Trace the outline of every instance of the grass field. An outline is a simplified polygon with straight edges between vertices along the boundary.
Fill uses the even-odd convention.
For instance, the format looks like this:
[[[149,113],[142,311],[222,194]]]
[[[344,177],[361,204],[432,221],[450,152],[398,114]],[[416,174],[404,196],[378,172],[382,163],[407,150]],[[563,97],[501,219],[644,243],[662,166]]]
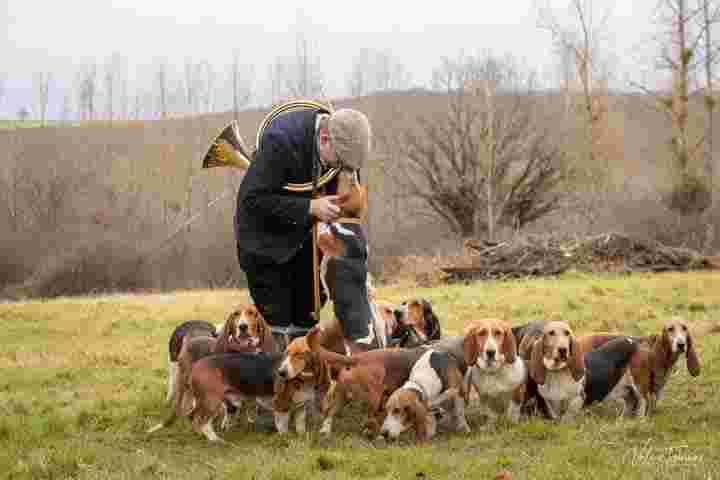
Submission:
[[[43,123],[38,120],[24,120],[26,121],[14,120],[0,119],[0,130],[13,130],[23,128],[36,128],[43,127]],[[62,121],[46,121],[44,125],[51,127],[66,126],[79,126],[80,122]]]
[[[168,430],[149,436],[143,432],[165,415],[166,344],[175,325],[192,317],[220,323],[234,303],[248,300],[246,291],[197,291],[141,296],[123,295],[0,304],[0,478],[25,479],[232,479],[377,478],[410,479],[453,478],[491,479],[503,469],[512,473],[512,479],[720,479],[720,408],[717,401],[720,376],[720,335],[712,333],[720,323],[720,273],[703,273],[619,276],[591,276],[572,272],[556,279],[482,283],[421,289],[400,285],[379,288],[379,296],[392,302],[419,295],[432,301],[447,333],[458,333],[466,321],[483,315],[501,316],[517,324],[536,318],[566,319],[578,333],[596,330],[621,330],[634,334],[656,333],[664,319],[677,314],[690,320],[703,367],[700,377],[690,378],[682,361],[670,382],[656,416],[650,419],[616,419],[605,409],[593,409],[572,423],[560,425],[536,419],[513,426],[501,423],[494,432],[480,431],[481,421],[469,408],[468,417],[474,432],[468,436],[441,434],[429,446],[415,447],[409,438],[391,447],[367,441],[360,435],[360,409],[354,406],[339,416],[334,439],[322,442],[316,434],[283,436],[251,433],[244,422],[224,435],[231,445],[210,445],[182,420]]]

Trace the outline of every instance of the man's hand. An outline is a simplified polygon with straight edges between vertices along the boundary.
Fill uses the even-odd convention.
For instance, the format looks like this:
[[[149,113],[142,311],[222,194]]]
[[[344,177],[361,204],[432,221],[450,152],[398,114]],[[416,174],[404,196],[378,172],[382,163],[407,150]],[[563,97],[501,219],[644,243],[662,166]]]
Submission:
[[[311,200],[310,205],[310,214],[321,221],[326,222],[334,222],[340,215],[340,208],[337,203],[340,197],[336,195],[331,195]]]

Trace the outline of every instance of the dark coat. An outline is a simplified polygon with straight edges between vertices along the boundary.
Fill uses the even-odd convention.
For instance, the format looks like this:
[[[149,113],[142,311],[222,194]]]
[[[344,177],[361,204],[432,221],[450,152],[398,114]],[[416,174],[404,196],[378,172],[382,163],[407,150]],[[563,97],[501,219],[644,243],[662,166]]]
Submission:
[[[240,263],[243,267],[243,257],[250,256],[254,264],[270,263],[283,264],[290,260],[305,242],[311,241],[312,220],[309,211],[312,192],[287,192],[283,187],[289,183],[300,183],[311,182],[322,174],[316,148],[315,121],[319,110],[306,109],[289,112],[276,117],[264,132],[257,152],[239,188],[234,226]]]

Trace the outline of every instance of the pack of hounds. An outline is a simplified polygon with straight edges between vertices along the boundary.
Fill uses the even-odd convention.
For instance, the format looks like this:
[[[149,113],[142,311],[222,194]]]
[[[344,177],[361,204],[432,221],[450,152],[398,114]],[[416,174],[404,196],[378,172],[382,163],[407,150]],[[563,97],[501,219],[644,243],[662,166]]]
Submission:
[[[514,423],[534,415],[557,421],[569,421],[588,406],[601,402],[617,404],[620,416],[651,416],[679,359],[685,356],[687,368],[692,377],[700,374],[700,363],[687,322],[676,317],[666,322],[660,332],[646,336],[600,333],[576,334],[566,322],[537,320],[516,327],[501,319],[487,318],[468,321],[461,335],[442,336],[439,318],[425,299],[412,299],[397,305],[374,301],[381,327],[374,321],[375,342],[368,351],[351,351],[335,326],[314,327],[304,336],[295,338],[284,348],[279,348],[265,320],[254,305],[238,305],[220,326],[202,321],[189,321],[178,326],[170,337],[167,403],[172,406],[168,418],[148,431],[154,432],[173,423],[179,417],[189,418],[194,431],[212,441],[222,441],[215,428],[225,431],[235,425],[243,409],[251,419],[255,405],[272,412],[278,433],[288,433],[292,419],[296,432],[306,432],[309,424],[317,424],[322,435],[332,435],[334,419],[349,401],[367,406],[366,434],[373,438],[397,439],[403,432],[413,432],[418,441],[427,441],[440,432],[471,432],[465,413],[468,405],[488,419],[481,428],[491,428],[501,416]]]

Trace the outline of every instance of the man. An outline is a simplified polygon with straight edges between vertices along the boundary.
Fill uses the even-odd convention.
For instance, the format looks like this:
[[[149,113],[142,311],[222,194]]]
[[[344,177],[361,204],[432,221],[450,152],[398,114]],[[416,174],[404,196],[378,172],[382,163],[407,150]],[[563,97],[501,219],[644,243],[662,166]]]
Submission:
[[[357,170],[364,166],[371,147],[371,130],[367,117],[360,112],[350,109],[341,109],[332,113],[319,109],[306,108],[301,110],[292,110],[276,117],[264,130],[254,157],[246,173],[238,193],[235,227],[239,265],[246,275],[251,296],[273,331],[276,340],[283,349],[293,337],[304,335],[319,319],[315,318],[315,293],[314,260],[312,228],[316,221],[331,222],[339,217],[338,195],[317,196],[321,191],[290,191],[284,187],[290,184],[316,183],[329,168]],[[321,304],[325,303],[325,296],[321,293]]]

